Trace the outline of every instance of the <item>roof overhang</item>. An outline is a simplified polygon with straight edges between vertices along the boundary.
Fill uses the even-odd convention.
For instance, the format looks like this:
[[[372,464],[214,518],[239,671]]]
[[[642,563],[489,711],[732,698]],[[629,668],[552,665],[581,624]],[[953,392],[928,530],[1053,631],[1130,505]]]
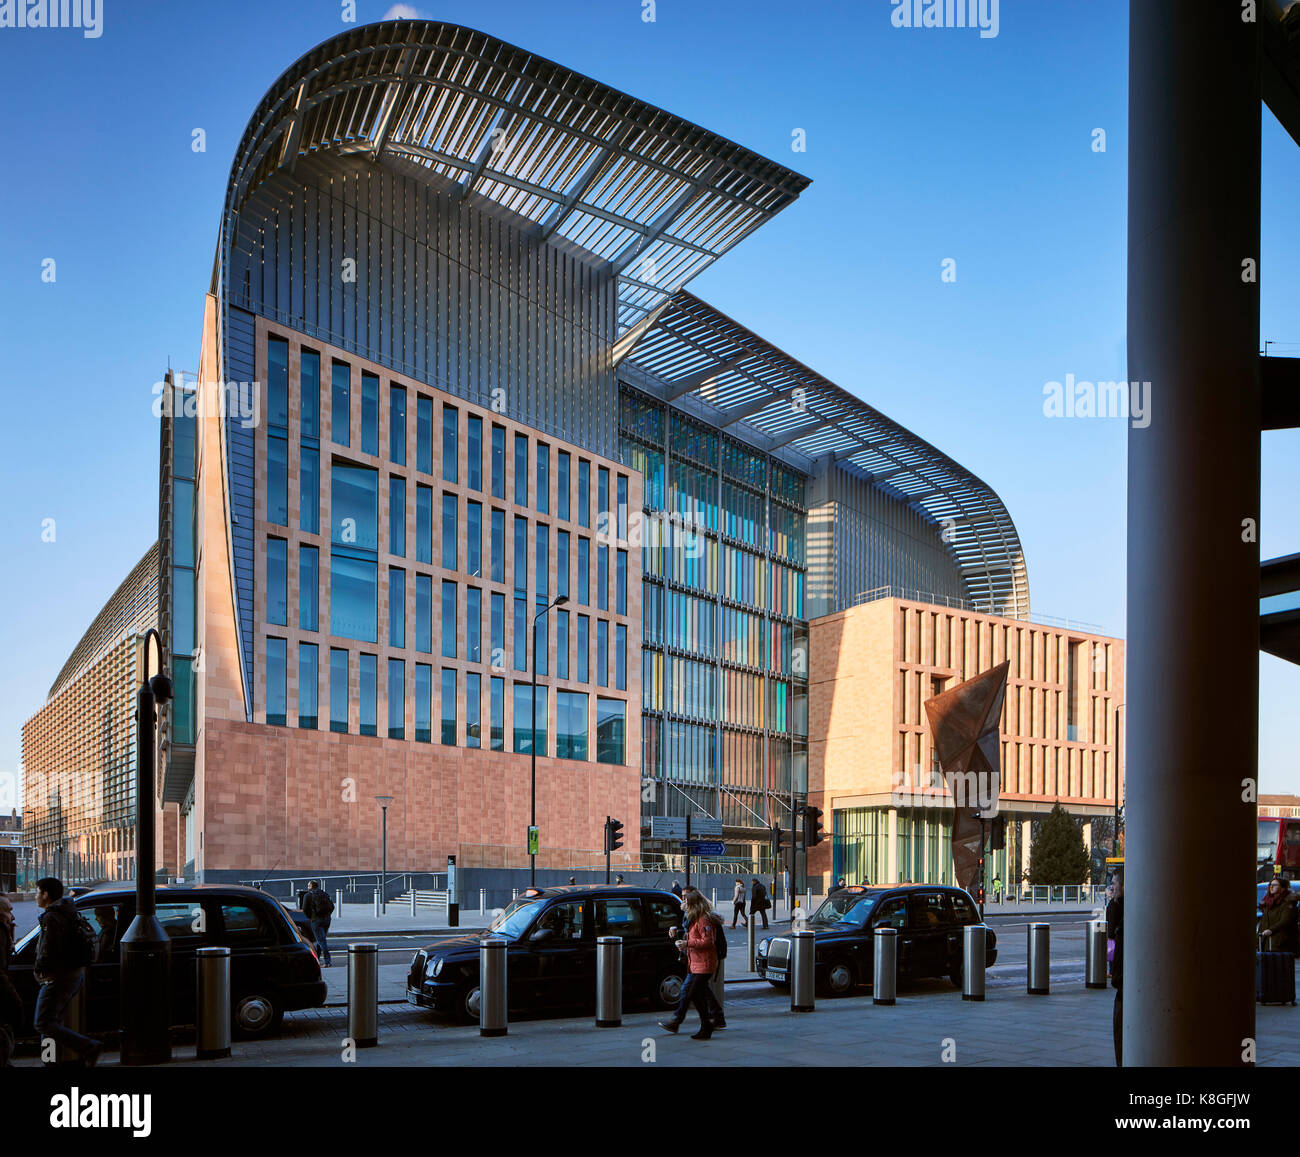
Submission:
[[[438,188],[485,208],[525,222],[536,240],[568,244],[619,281],[619,334],[635,326],[712,261],[798,197],[809,179],[690,122],[498,39],[456,25],[422,20],[395,20],[357,27],[316,47],[291,66],[268,91],[248,124],[232,166],[225,206],[225,243],[229,245],[234,220],[261,183],[281,169],[291,171],[300,157],[330,153],[379,161],[401,159],[403,171],[424,172]]]

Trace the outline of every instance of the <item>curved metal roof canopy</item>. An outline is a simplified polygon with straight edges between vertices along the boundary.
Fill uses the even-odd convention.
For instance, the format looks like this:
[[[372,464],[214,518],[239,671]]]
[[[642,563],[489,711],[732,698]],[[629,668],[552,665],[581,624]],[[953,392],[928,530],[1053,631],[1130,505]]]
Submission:
[[[972,602],[982,611],[1021,617],[1030,613],[1027,572],[1018,535],[1006,507],[990,487],[942,452],[684,289],[676,294],[618,366],[623,377],[670,402],[696,409],[717,426],[811,471],[819,459],[854,468],[884,489],[921,510],[938,524],[950,519],[953,533],[947,545],[958,563]]]
[[[227,192],[225,221],[229,225],[262,180],[311,152],[400,158],[459,186],[456,196],[486,199],[529,221],[537,239],[564,239],[591,255],[619,278],[619,333],[639,323],[706,265],[796,198],[810,180],[694,124],[512,45],[458,25],[418,20],[397,20],[357,27],[314,48],[286,71],[263,97],[239,145]]]

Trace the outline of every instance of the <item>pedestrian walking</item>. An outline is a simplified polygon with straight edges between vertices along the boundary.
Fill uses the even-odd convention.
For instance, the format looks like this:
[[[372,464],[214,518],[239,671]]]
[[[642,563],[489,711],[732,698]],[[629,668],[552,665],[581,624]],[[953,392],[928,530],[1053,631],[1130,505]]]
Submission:
[[[1000,875],[995,874],[992,885],[994,896],[994,903],[998,903],[1001,899],[1002,883]]]
[[[576,877],[572,875],[568,879],[568,885],[576,885]]]
[[[677,1007],[668,1021],[659,1022],[661,1026],[675,1033],[685,1018],[692,998],[692,991],[684,983]],[[675,940],[684,940],[689,934],[690,918],[688,903],[692,895],[700,894],[692,885],[683,889],[682,899],[683,919],[682,926],[670,929],[670,936]],[[713,987],[710,983],[705,985],[710,1019],[715,1030],[726,1028],[725,1014],[714,992]],[[709,918],[716,923],[718,933],[716,942],[719,963],[726,958],[727,947],[721,918],[710,907]],[[682,951],[683,962],[687,962],[686,953]]]
[[[1257,934],[1260,940],[1260,950],[1267,952],[1296,952],[1297,912],[1297,897],[1287,881],[1275,875],[1270,881],[1261,905],[1261,915],[1257,923]]]
[[[21,1000],[8,977],[8,965],[11,958],[16,937],[15,921],[11,903],[6,897],[0,895],[0,1068],[12,1067],[11,1058],[15,1046],[17,1034],[23,1018],[23,1012]]]
[[[331,958],[327,938],[335,905],[327,893],[322,889],[318,880],[311,880],[302,902],[302,910],[310,922],[316,945],[317,953],[322,965],[326,967],[330,966]]]
[[[623,874],[618,874],[615,881],[616,886],[620,886],[625,884],[625,880]]]
[[[698,890],[692,889],[685,894],[684,937],[676,941],[677,947],[686,953],[688,961],[688,974],[677,1013],[672,1019],[659,1022],[661,1027],[676,1034],[684,1016],[685,1003],[693,1003],[701,1021],[700,1030],[690,1039],[709,1040],[715,1028],[724,1027],[714,1021],[710,1011],[710,982],[719,966],[718,938],[722,936],[721,921],[713,916],[709,902]]]
[[[680,900],[683,898],[683,889],[680,883],[674,878],[670,889],[675,896]]]
[[[1113,1034],[1116,1065],[1122,1068],[1122,1026],[1123,1020],[1122,1003],[1123,955],[1123,867],[1116,869],[1113,879],[1114,897],[1106,908],[1107,939],[1114,944],[1111,966],[1111,978],[1116,994],[1113,1010]]]
[[[753,919],[756,915],[761,917],[765,931],[770,927],[766,913],[771,906],[765,887],[757,877],[752,877],[752,883],[749,914],[749,918]]]
[[[57,877],[46,877],[37,881],[37,904],[43,911],[39,919],[40,930],[34,963],[34,975],[40,986],[35,1009],[34,1026],[41,1039],[49,1039],[76,1052],[87,1066],[91,1067],[98,1061],[102,1048],[99,1042],[67,1027],[63,1022],[68,1007],[83,987],[86,967],[93,961],[96,942],[95,934],[88,921],[81,917],[71,899],[65,897],[63,884]]]
[[[749,922],[746,913],[746,891],[743,879],[736,878],[733,890],[733,919],[732,928],[736,928],[736,922],[739,918],[747,928]]]

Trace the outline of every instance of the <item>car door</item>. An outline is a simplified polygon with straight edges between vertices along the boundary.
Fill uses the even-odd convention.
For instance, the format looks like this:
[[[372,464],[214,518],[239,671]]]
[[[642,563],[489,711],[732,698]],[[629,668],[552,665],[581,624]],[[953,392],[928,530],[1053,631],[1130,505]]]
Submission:
[[[897,975],[911,974],[913,943],[908,924],[907,902],[904,897],[895,896],[886,898],[880,901],[873,913],[870,922],[870,928],[872,940],[872,951],[867,961],[874,970],[874,951],[875,929],[882,927],[889,927],[895,929],[897,936]],[[867,976],[873,975],[869,971],[861,974]]]
[[[952,920],[946,896],[940,891],[919,891],[908,896],[908,936],[911,942],[909,973],[916,978],[946,975],[947,938],[951,931]]]
[[[124,901],[106,902],[93,896],[85,896],[77,903],[78,913],[86,918],[96,933],[97,943],[95,959],[87,970],[87,1013],[91,1032],[115,1031],[120,1028],[120,940],[134,915],[134,904]]]
[[[260,903],[242,897],[223,897],[215,902],[215,924],[212,930],[214,944],[228,947],[230,951],[230,999],[233,1010],[241,999],[253,995],[277,998],[282,965],[279,948],[279,937],[271,922],[271,916]]]
[[[530,931],[527,946],[534,993],[541,1008],[556,1007],[578,1003],[594,993],[594,942],[591,936],[591,900],[566,900],[550,905]],[[590,980],[584,987],[584,979]]]
[[[967,893],[960,891],[947,892],[952,915],[952,926],[948,939],[947,973],[960,970],[964,963],[964,928],[969,925],[974,925],[982,922],[977,909]]]
[[[622,987],[625,999],[648,992],[652,981],[657,936],[652,939],[648,933],[641,898],[636,896],[597,899],[593,901],[594,926],[593,933],[596,941],[603,937],[617,937],[623,940],[622,963]],[[595,990],[593,973],[593,995]]]
[[[157,917],[171,943],[171,986],[172,1022],[175,1026],[193,1024],[195,1020],[196,982],[196,953],[198,948],[215,944],[213,929],[219,921],[219,915],[211,902],[205,902],[199,894],[190,897],[168,896],[157,904]]]

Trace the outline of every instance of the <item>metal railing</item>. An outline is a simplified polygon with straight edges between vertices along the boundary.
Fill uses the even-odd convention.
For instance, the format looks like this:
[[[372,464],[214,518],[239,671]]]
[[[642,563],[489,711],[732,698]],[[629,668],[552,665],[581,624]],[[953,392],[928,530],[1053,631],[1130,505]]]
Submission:
[[[848,602],[850,607],[890,598],[941,606],[981,614],[991,614],[1004,618],[1009,618],[1041,625],[1096,635],[1106,635],[1105,629],[1100,625],[1080,620],[1028,612],[1017,614],[1010,610],[995,612],[975,605],[968,599],[951,596],[943,596],[921,590],[892,585],[883,585],[854,595]]]
[[[382,873],[376,871],[329,875],[317,875],[240,880],[239,884],[255,887],[278,899],[291,903],[296,903],[298,891],[305,891],[310,880],[319,880],[323,889],[332,895],[338,890],[362,893],[367,900],[380,885]],[[392,902],[392,897],[410,892],[416,879],[426,890],[431,883],[433,890],[446,888],[446,872],[399,872],[389,871],[386,878],[386,902]]]
[[[1008,903],[1030,905],[1060,903],[1078,903],[1092,905],[1104,904],[1106,897],[1106,887],[1102,885],[1073,885],[1069,886],[1047,885],[1023,885],[1019,890],[1005,894],[1003,902]],[[991,899],[992,893],[989,888],[988,894]]]

